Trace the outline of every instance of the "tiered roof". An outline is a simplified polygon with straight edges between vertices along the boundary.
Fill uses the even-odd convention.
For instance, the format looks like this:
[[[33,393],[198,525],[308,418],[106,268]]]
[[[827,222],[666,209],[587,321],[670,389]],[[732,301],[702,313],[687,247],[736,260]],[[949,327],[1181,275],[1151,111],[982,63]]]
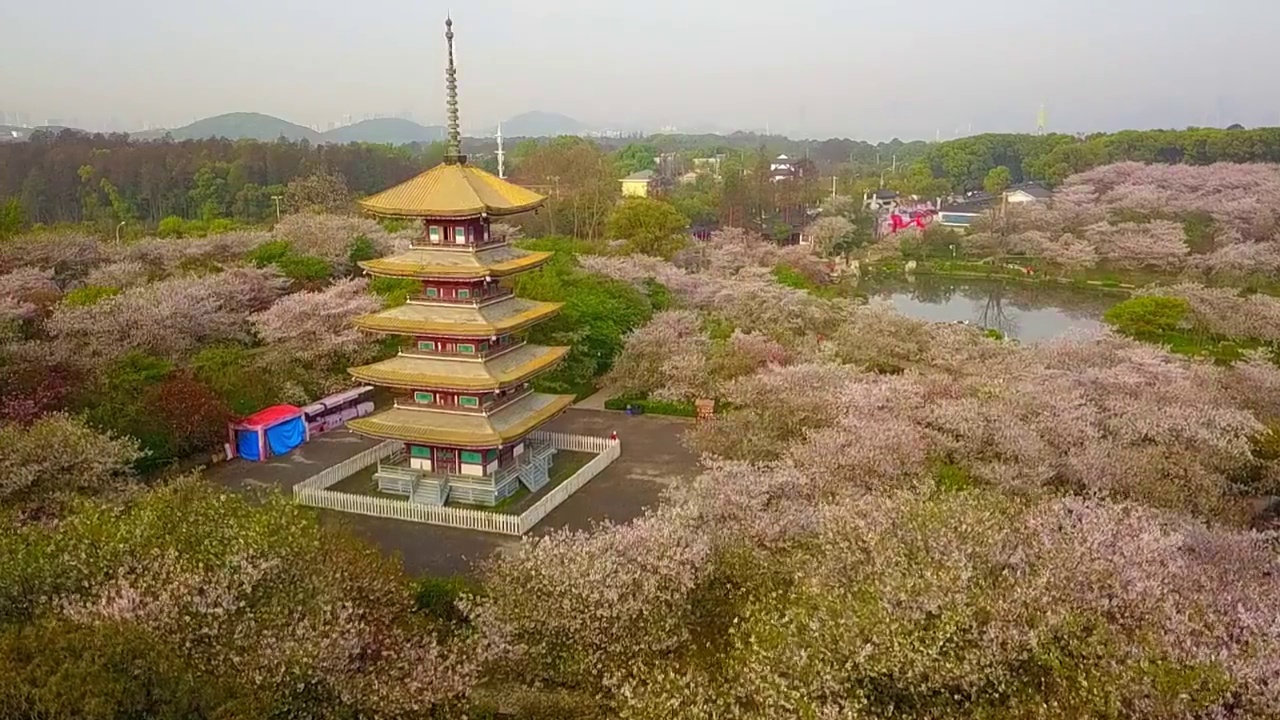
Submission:
[[[454,357],[433,357],[404,354],[376,363],[351,369],[350,373],[357,379],[370,384],[408,389],[423,388],[464,391],[496,391],[517,385],[549,368],[562,359],[568,351],[568,347],[549,347],[526,344],[491,358],[473,359]]]
[[[521,330],[555,315],[564,303],[539,302],[511,296],[503,300],[479,306],[421,302],[415,301],[355,319],[356,326],[367,331],[389,334],[459,338],[489,338]]]
[[[509,182],[480,169],[461,162],[446,162],[400,184],[359,201],[360,206],[366,211],[380,216],[420,218],[427,217],[448,219],[474,217],[485,215],[498,217],[522,213],[539,207],[545,200],[544,196]]]
[[[531,252],[505,245],[478,250],[443,248],[414,248],[402,254],[358,263],[360,267],[375,276],[426,279],[465,280],[477,280],[492,277],[505,277],[534,269],[548,261],[553,254],[549,252]]]
[[[489,448],[513,442],[520,439],[570,406],[574,401],[574,396],[552,395],[531,393],[489,414],[419,409],[398,406],[371,416],[347,421],[347,427],[358,433],[375,437],[410,442],[472,448]]]

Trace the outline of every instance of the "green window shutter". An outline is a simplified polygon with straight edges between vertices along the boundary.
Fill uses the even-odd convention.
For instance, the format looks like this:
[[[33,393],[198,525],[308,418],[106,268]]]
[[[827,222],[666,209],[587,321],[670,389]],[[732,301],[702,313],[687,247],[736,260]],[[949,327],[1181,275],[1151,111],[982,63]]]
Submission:
[[[471,451],[461,451],[461,461],[465,463],[480,464],[482,463],[482,457],[480,453]]]
[[[497,449],[492,449],[487,451],[486,456],[487,461],[491,461],[497,459],[499,454]]]
[[[415,402],[427,404],[434,403],[434,393],[418,391],[414,393],[414,398]]]
[[[439,293],[438,294],[438,289],[433,287],[428,287],[430,288],[426,288],[425,293],[427,297],[438,297]]]
[[[487,351],[490,347],[488,342],[481,342],[479,345],[479,351],[483,352]]]
[[[457,297],[464,299],[470,298],[470,289],[459,289],[457,292]]]
[[[425,458],[432,458],[431,448],[419,446],[410,446],[410,453],[412,457]]]
[[[418,349],[426,351],[432,351],[436,350],[436,343],[433,341],[418,341]]]
[[[474,344],[459,344],[457,347],[459,353],[466,354],[474,354],[476,350]]]
[[[477,397],[469,396],[459,396],[459,405],[466,407],[479,407],[479,400]]]
[[[441,241],[442,234],[440,226],[429,226],[429,241],[437,243]]]

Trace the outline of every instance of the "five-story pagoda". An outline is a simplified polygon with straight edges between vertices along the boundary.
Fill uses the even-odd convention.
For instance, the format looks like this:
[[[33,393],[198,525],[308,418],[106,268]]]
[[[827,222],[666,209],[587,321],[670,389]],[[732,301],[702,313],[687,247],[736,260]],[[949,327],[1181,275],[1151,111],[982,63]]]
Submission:
[[[518,299],[501,281],[544,264],[551,253],[518,250],[490,234],[491,219],[534,210],[546,198],[469,165],[460,148],[452,22],[447,20],[448,149],[443,163],[401,184],[359,201],[365,211],[379,216],[420,220],[423,233],[405,254],[359,263],[369,275],[420,280],[420,292],[404,305],[358,319],[357,325],[367,331],[411,337],[413,343],[394,358],[349,370],[360,381],[393,389],[399,396],[392,408],[346,424],[356,433],[405,443],[404,453],[380,464],[375,476],[382,491],[410,496],[411,501],[437,505],[450,501],[489,506],[516,492],[521,484],[534,492],[546,485],[554,448],[530,439],[531,432],[569,407],[574,397],[533,393],[529,381],[558,363],[569,349],[525,343],[521,332],[557,313],[562,305]]]

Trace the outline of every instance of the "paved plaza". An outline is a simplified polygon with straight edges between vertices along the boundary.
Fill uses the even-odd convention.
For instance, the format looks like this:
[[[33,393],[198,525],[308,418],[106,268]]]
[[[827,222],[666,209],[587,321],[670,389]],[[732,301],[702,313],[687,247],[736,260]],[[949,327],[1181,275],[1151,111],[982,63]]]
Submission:
[[[552,512],[532,531],[534,535],[561,528],[584,530],[601,521],[627,522],[658,502],[665,487],[697,473],[697,458],[682,445],[681,436],[689,420],[656,416],[630,417],[624,414],[574,408],[543,428],[548,431],[599,436],[617,431],[623,446],[620,457]],[[409,573],[453,574],[471,571],[476,563],[496,551],[515,546],[521,541],[515,537],[351,514],[322,511],[324,521],[343,525],[389,552],[400,554]],[[286,493],[296,484],[341,461],[379,443],[341,429],[318,437],[287,455],[261,464],[235,460],[212,467],[204,473],[209,479],[234,490],[251,492],[277,489]]]

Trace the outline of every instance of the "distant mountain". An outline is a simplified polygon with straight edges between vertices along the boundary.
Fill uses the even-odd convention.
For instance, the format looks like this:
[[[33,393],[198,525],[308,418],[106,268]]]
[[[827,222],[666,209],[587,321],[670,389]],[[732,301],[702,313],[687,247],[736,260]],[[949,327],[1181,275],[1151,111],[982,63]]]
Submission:
[[[502,123],[502,132],[507,137],[538,137],[579,134],[592,129],[589,125],[570,117],[561,114],[538,111],[532,111],[518,115]]]
[[[400,145],[415,142],[433,142],[445,139],[446,129],[442,126],[424,126],[410,120],[394,118],[379,118],[366,120],[325,132],[321,136],[321,142],[339,143],[362,142]]]
[[[252,139],[264,141],[273,141],[282,136],[290,140],[306,139],[312,142],[318,142],[322,139],[320,134],[308,128],[269,115],[239,112],[225,114],[199,120],[189,125],[169,131],[176,140],[222,137],[230,139]]]

